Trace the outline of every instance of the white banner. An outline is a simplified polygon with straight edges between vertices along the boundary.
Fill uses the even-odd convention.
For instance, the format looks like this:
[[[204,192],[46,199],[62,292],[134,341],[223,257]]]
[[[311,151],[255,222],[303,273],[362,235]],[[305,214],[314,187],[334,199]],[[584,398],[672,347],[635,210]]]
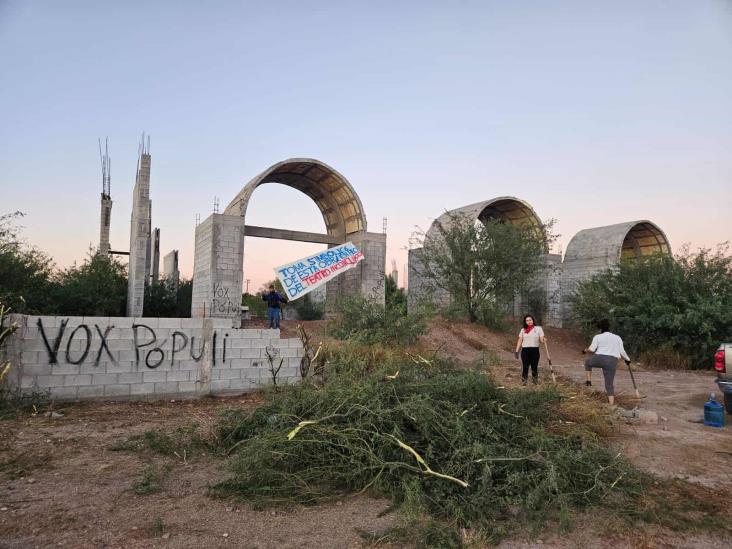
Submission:
[[[350,242],[275,268],[276,274],[287,294],[288,300],[295,300],[331,280],[340,274],[354,267],[364,258],[363,253]]]

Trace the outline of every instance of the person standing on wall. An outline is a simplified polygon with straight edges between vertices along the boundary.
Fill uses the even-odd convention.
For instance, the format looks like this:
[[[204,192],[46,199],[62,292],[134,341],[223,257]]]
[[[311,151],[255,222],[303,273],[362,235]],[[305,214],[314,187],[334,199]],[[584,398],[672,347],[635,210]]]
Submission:
[[[523,326],[519,333],[516,345],[515,356],[518,360],[520,351],[520,357],[522,361],[522,384],[526,386],[528,379],[529,367],[532,373],[532,380],[534,384],[538,384],[538,365],[540,357],[540,343],[546,345],[546,340],[545,335],[541,326],[537,326],[533,315],[528,314],[524,316]]]
[[[605,387],[610,406],[614,404],[614,380],[618,361],[621,356],[628,366],[631,362],[624,348],[622,337],[609,332],[609,320],[603,319],[596,324],[601,333],[594,336],[590,345],[587,349],[583,350],[583,354],[590,352],[594,355],[585,360],[586,380],[586,386],[591,386],[592,368],[601,368],[603,372]]]
[[[263,300],[267,302],[269,326],[270,329],[280,329],[280,318],[281,304],[286,303],[288,301],[286,297],[275,290],[274,285],[269,285],[269,291],[262,295]]]

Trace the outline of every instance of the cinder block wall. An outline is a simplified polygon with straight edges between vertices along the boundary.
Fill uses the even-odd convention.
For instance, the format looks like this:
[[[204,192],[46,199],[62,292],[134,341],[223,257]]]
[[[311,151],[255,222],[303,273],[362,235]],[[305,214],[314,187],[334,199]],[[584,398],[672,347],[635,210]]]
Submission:
[[[266,351],[275,356],[275,367],[283,360],[277,383],[291,383],[299,380],[299,365],[303,352],[300,339],[281,339],[279,330],[233,329],[228,319],[203,319],[100,317],[65,317],[12,315],[8,320],[19,324],[7,350],[7,358],[12,362],[11,381],[27,394],[34,391],[49,392],[52,398],[62,400],[159,398],[173,396],[192,396],[244,391],[257,388],[272,382]]]
[[[219,214],[213,214],[196,228],[192,306],[191,316],[195,318],[211,317],[218,318],[230,318],[235,324],[240,321],[240,312],[243,276],[243,257],[244,217]]]

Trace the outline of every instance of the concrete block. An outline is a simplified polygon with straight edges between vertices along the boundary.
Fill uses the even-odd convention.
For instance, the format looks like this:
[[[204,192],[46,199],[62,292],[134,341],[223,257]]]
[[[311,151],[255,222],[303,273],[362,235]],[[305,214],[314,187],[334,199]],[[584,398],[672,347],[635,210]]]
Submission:
[[[271,346],[278,349],[288,348],[289,346],[289,340],[285,339],[272,339],[270,343]]]
[[[252,388],[258,386],[251,381],[247,379],[231,379],[229,388],[233,390],[248,390]]]
[[[252,359],[235,359],[228,364],[229,368],[233,369],[250,368],[252,363]]]
[[[23,365],[38,364],[47,364],[48,362],[47,356],[45,352],[43,353],[36,351],[24,351],[20,350],[20,360]],[[22,350],[22,342],[20,347]]]
[[[219,370],[219,379],[223,380],[240,378],[241,376],[240,370]]]
[[[77,397],[80,399],[94,398],[104,396],[104,386],[101,385],[97,386],[84,386],[78,387]]]
[[[262,330],[256,329],[241,329],[236,330],[237,338],[260,339],[262,336]]]
[[[131,329],[131,327],[138,319],[130,317],[110,317],[110,324],[115,326],[116,328],[120,328]]]
[[[159,382],[154,384],[154,390],[156,394],[165,395],[170,394],[174,394],[178,392],[178,382]]]
[[[52,375],[52,366],[47,364],[28,364],[23,361],[22,371],[24,376],[30,376],[43,375],[48,376]]]
[[[113,397],[120,396],[125,396],[130,395],[130,384],[115,384],[113,385],[104,385],[104,392],[105,396]]]
[[[21,377],[20,384],[20,388],[23,389],[38,388],[36,377],[31,375],[25,375]]]
[[[104,332],[103,328],[109,326],[110,322],[110,317],[97,317],[91,316],[89,317],[83,317],[83,323],[90,327],[94,334],[94,325],[99,326]]]
[[[154,383],[135,383],[130,385],[130,395],[144,395],[153,394],[155,389]]]
[[[80,365],[79,370],[79,374],[85,374],[106,373],[107,367],[107,362],[101,362],[97,365],[93,362],[85,362]]]
[[[117,361],[120,362],[134,362],[136,359],[136,354],[134,349],[132,350],[121,350],[116,353]],[[140,354],[143,359],[143,353],[141,350]],[[130,347],[134,346],[131,342]]]
[[[35,377],[36,385],[40,388],[45,388],[64,387],[64,376],[60,375],[41,375]]]
[[[173,381],[178,382],[189,381],[191,377],[189,371],[167,371],[166,381]]]
[[[158,321],[158,327],[161,329],[170,329],[175,330],[181,328],[181,318],[159,318]]]
[[[181,329],[202,329],[203,325],[203,319],[199,318],[180,318],[181,324]]]
[[[136,372],[134,373],[120,373],[118,376],[118,383],[123,384],[137,384],[143,382],[143,372]]]
[[[156,371],[150,370],[152,371],[143,371],[143,380],[145,383],[160,382],[164,382],[167,376],[165,371]]]
[[[199,364],[201,363],[191,360],[184,361],[180,361],[177,366],[177,369],[181,371],[196,371],[200,368]]]
[[[241,349],[241,358],[256,359],[260,359],[263,355],[263,348],[251,348],[247,349]]]
[[[302,341],[298,338],[290,338],[286,340],[288,342],[288,346],[292,348],[302,348]],[[314,345],[315,345],[317,349],[317,344],[314,342],[310,342]]]
[[[297,357],[297,348],[285,347],[287,348],[280,348],[280,352],[279,356],[283,358]]]
[[[239,339],[227,339],[227,355],[228,357],[228,352],[230,348],[234,350],[246,348],[252,348],[252,341],[256,341],[253,339],[237,338]]]
[[[70,375],[64,376],[64,386],[77,386],[90,385],[92,382],[92,374],[84,374],[82,375]]]
[[[178,385],[178,393],[194,393],[198,391],[198,381],[181,381]]]
[[[229,389],[230,385],[230,380],[226,379],[227,380],[211,380],[211,391],[214,392],[219,391],[223,391]]]
[[[254,368],[250,367],[241,370],[241,378],[249,380],[252,382],[258,382],[264,376],[269,374],[268,372],[259,368]]]
[[[107,368],[107,373],[131,373],[136,371],[135,363],[127,361],[121,362],[122,361],[114,363],[108,363]]]
[[[107,348],[114,353],[116,350],[117,352],[132,351],[134,354],[134,344],[132,339],[118,339],[114,340],[107,340]],[[106,351],[102,354],[105,356]]]
[[[96,386],[97,385],[109,385],[116,384],[118,380],[118,374],[93,374],[91,384]]]
[[[65,400],[75,400],[77,396],[77,386],[71,386],[69,387],[54,387],[50,389],[50,395],[52,399]]]

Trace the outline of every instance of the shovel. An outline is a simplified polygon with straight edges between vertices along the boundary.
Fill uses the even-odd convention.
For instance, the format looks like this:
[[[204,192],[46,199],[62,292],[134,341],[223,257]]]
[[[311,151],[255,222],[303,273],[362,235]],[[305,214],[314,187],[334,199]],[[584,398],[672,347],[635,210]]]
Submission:
[[[546,341],[544,341],[544,345],[550,369],[553,384],[554,383],[556,383],[556,379],[555,374],[553,368],[552,361],[549,354],[548,347]]]
[[[636,396],[639,400],[640,399],[642,398],[638,389],[637,386],[632,369],[629,361],[627,364],[631,378],[635,391]]]

